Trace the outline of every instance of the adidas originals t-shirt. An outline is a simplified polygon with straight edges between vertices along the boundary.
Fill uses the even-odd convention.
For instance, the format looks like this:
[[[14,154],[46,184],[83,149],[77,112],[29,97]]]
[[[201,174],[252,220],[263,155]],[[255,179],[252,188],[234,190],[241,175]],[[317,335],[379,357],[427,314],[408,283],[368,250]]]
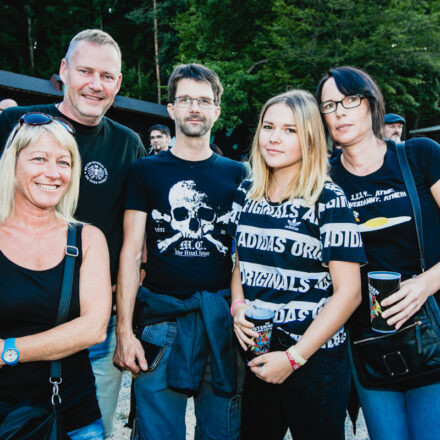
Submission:
[[[264,199],[259,201],[248,198],[246,194],[251,182],[247,179],[238,187],[228,231],[235,236],[243,291],[248,304],[275,311],[274,325],[295,341],[299,340],[310,324],[327,302],[333,291],[328,263],[333,260],[364,263],[366,261],[361,238],[353,213],[342,190],[334,183],[326,183],[318,203],[311,206],[305,206],[302,200],[298,199],[281,203],[271,203]],[[322,348],[333,348],[344,343],[347,335],[342,327]],[[319,215],[315,211],[319,205]]]

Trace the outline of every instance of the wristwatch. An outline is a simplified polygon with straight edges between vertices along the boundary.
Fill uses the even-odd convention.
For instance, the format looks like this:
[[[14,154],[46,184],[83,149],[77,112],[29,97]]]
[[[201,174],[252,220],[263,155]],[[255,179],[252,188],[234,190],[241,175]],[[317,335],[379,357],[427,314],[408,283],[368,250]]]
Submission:
[[[13,366],[17,364],[18,362],[19,356],[19,352],[15,345],[15,338],[9,338],[4,340],[4,348],[2,354],[2,359],[5,363],[6,365]]]

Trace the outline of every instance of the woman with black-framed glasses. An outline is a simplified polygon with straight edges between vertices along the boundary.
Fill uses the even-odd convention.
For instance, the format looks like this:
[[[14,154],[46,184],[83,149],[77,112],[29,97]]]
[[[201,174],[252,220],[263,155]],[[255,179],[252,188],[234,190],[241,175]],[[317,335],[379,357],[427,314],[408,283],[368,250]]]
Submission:
[[[73,129],[67,121],[41,113],[29,113],[22,116],[10,135],[0,161],[0,366],[0,425],[5,415],[16,405],[30,404],[48,408],[52,389],[49,383],[50,361],[61,359],[61,382],[60,387],[62,421],[64,429],[72,440],[104,440],[104,432],[87,348],[104,340],[111,307],[111,294],[108,251],[104,236],[96,227],[80,224],[72,217],[78,200],[81,163]],[[55,327],[60,297],[69,223],[78,225],[77,243],[78,255],[75,262],[71,299],[67,321]]]
[[[400,168],[394,142],[382,140],[382,131],[385,109],[381,92],[370,76],[361,70],[353,67],[339,67],[330,70],[321,80],[317,89],[317,98],[323,119],[334,142],[340,145],[341,149],[334,153],[331,163],[333,180],[341,186],[351,204],[360,228],[368,262],[362,269],[362,303],[351,319],[351,328],[369,325],[370,311],[368,292],[367,273],[374,270],[400,272],[403,281],[399,290],[381,303],[382,308],[389,307],[382,315],[390,326],[400,330],[407,324],[408,319],[418,311],[429,295],[434,295],[440,288],[440,146],[432,140],[420,138],[406,141],[406,151],[419,195],[423,220],[426,265],[428,270],[420,274],[420,265],[418,245],[413,215]],[[356,371],[353,366],[353,376],[363,410],[371,440],[417,440],[432,439],[440,430],[440,383],[434,380],[405,390],[370,389],[360,385]]]

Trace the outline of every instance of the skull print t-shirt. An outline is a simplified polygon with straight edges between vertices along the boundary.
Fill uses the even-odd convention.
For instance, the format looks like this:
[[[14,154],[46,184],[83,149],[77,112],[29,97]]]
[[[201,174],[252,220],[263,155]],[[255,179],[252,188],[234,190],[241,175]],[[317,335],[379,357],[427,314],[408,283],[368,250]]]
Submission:
[[[164,151],[156,155],[137,160],[132,166],[129,175],[126,197],[126,209],[142,211],[147,213],[146,235],[147,239],[147,259],[146,276],[142,284],[152,291],[180,296],[189,295],[200,290],[215,291],[229,287],[232,262],[230,253],[231,247],[231,238],[225,233],[236,188],[245,176],[245,167],[240,163],[220,156],[214,153],[208,159],[201,161],[186,161],[175,156],[169,151]]]
[[[239,187],[235,198],[228,232],[235,237],[243,292],[247,303],[256,307],[275,311],[274,324],[277,329],[294,341],[298,341],[316,316],[332,295],[333,289],[328,264],[332,260],[365,263],[366,259],[360,234],[353,213],[341,188],[332,183],[326,183],[318,202],[310,206],[305,205],[301,199],[279,203],[271,203],[265,199],[257,200],[250,198],[246,195],[252,181],[247,179]],[[331,349],[345,343],[346,334],[343,326],[322,348]]]

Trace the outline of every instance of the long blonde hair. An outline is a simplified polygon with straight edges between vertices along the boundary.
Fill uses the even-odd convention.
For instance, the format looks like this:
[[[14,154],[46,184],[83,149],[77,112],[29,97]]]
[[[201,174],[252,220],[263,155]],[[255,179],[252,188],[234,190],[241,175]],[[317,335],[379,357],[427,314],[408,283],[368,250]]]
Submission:
[[[315,98],[309,92],[302,90],[292,90],[269,99],[262,109],[251,150],[252,183],[248,195],[252,199],[260,200],[264,198],[268,199],[269,191],[274,184],[272,169],[266,164],[260,150],[259,139],[263,120],[268,109],[273,105],[282,103],[290,107],[293,113],[300,142],[302,157],[299,175],[292,176],[292,180],[282,200],[300,198],[308,205],[315,203],[319,197],[326,181],[330,181],[327,154],[325,133],[320,113]]]
[[[15,212],[16,166],[18,157],[21,151],[39,138],[46,131],[56,142],[70,153],[71,157],[71,178],[68,186],[65,192],[55,207],[55,215],[67,223],[76,221],[73,217],[78,202],[81,168],[81,161],[77,144],[73,136],[58,122],[55,120],[47,124],[43,125],[37,125],[17,124],[11,133],[8,139],[2,156],[0,160],[0,174],[2,182],[0,188],[0,224],[8,218]]]

